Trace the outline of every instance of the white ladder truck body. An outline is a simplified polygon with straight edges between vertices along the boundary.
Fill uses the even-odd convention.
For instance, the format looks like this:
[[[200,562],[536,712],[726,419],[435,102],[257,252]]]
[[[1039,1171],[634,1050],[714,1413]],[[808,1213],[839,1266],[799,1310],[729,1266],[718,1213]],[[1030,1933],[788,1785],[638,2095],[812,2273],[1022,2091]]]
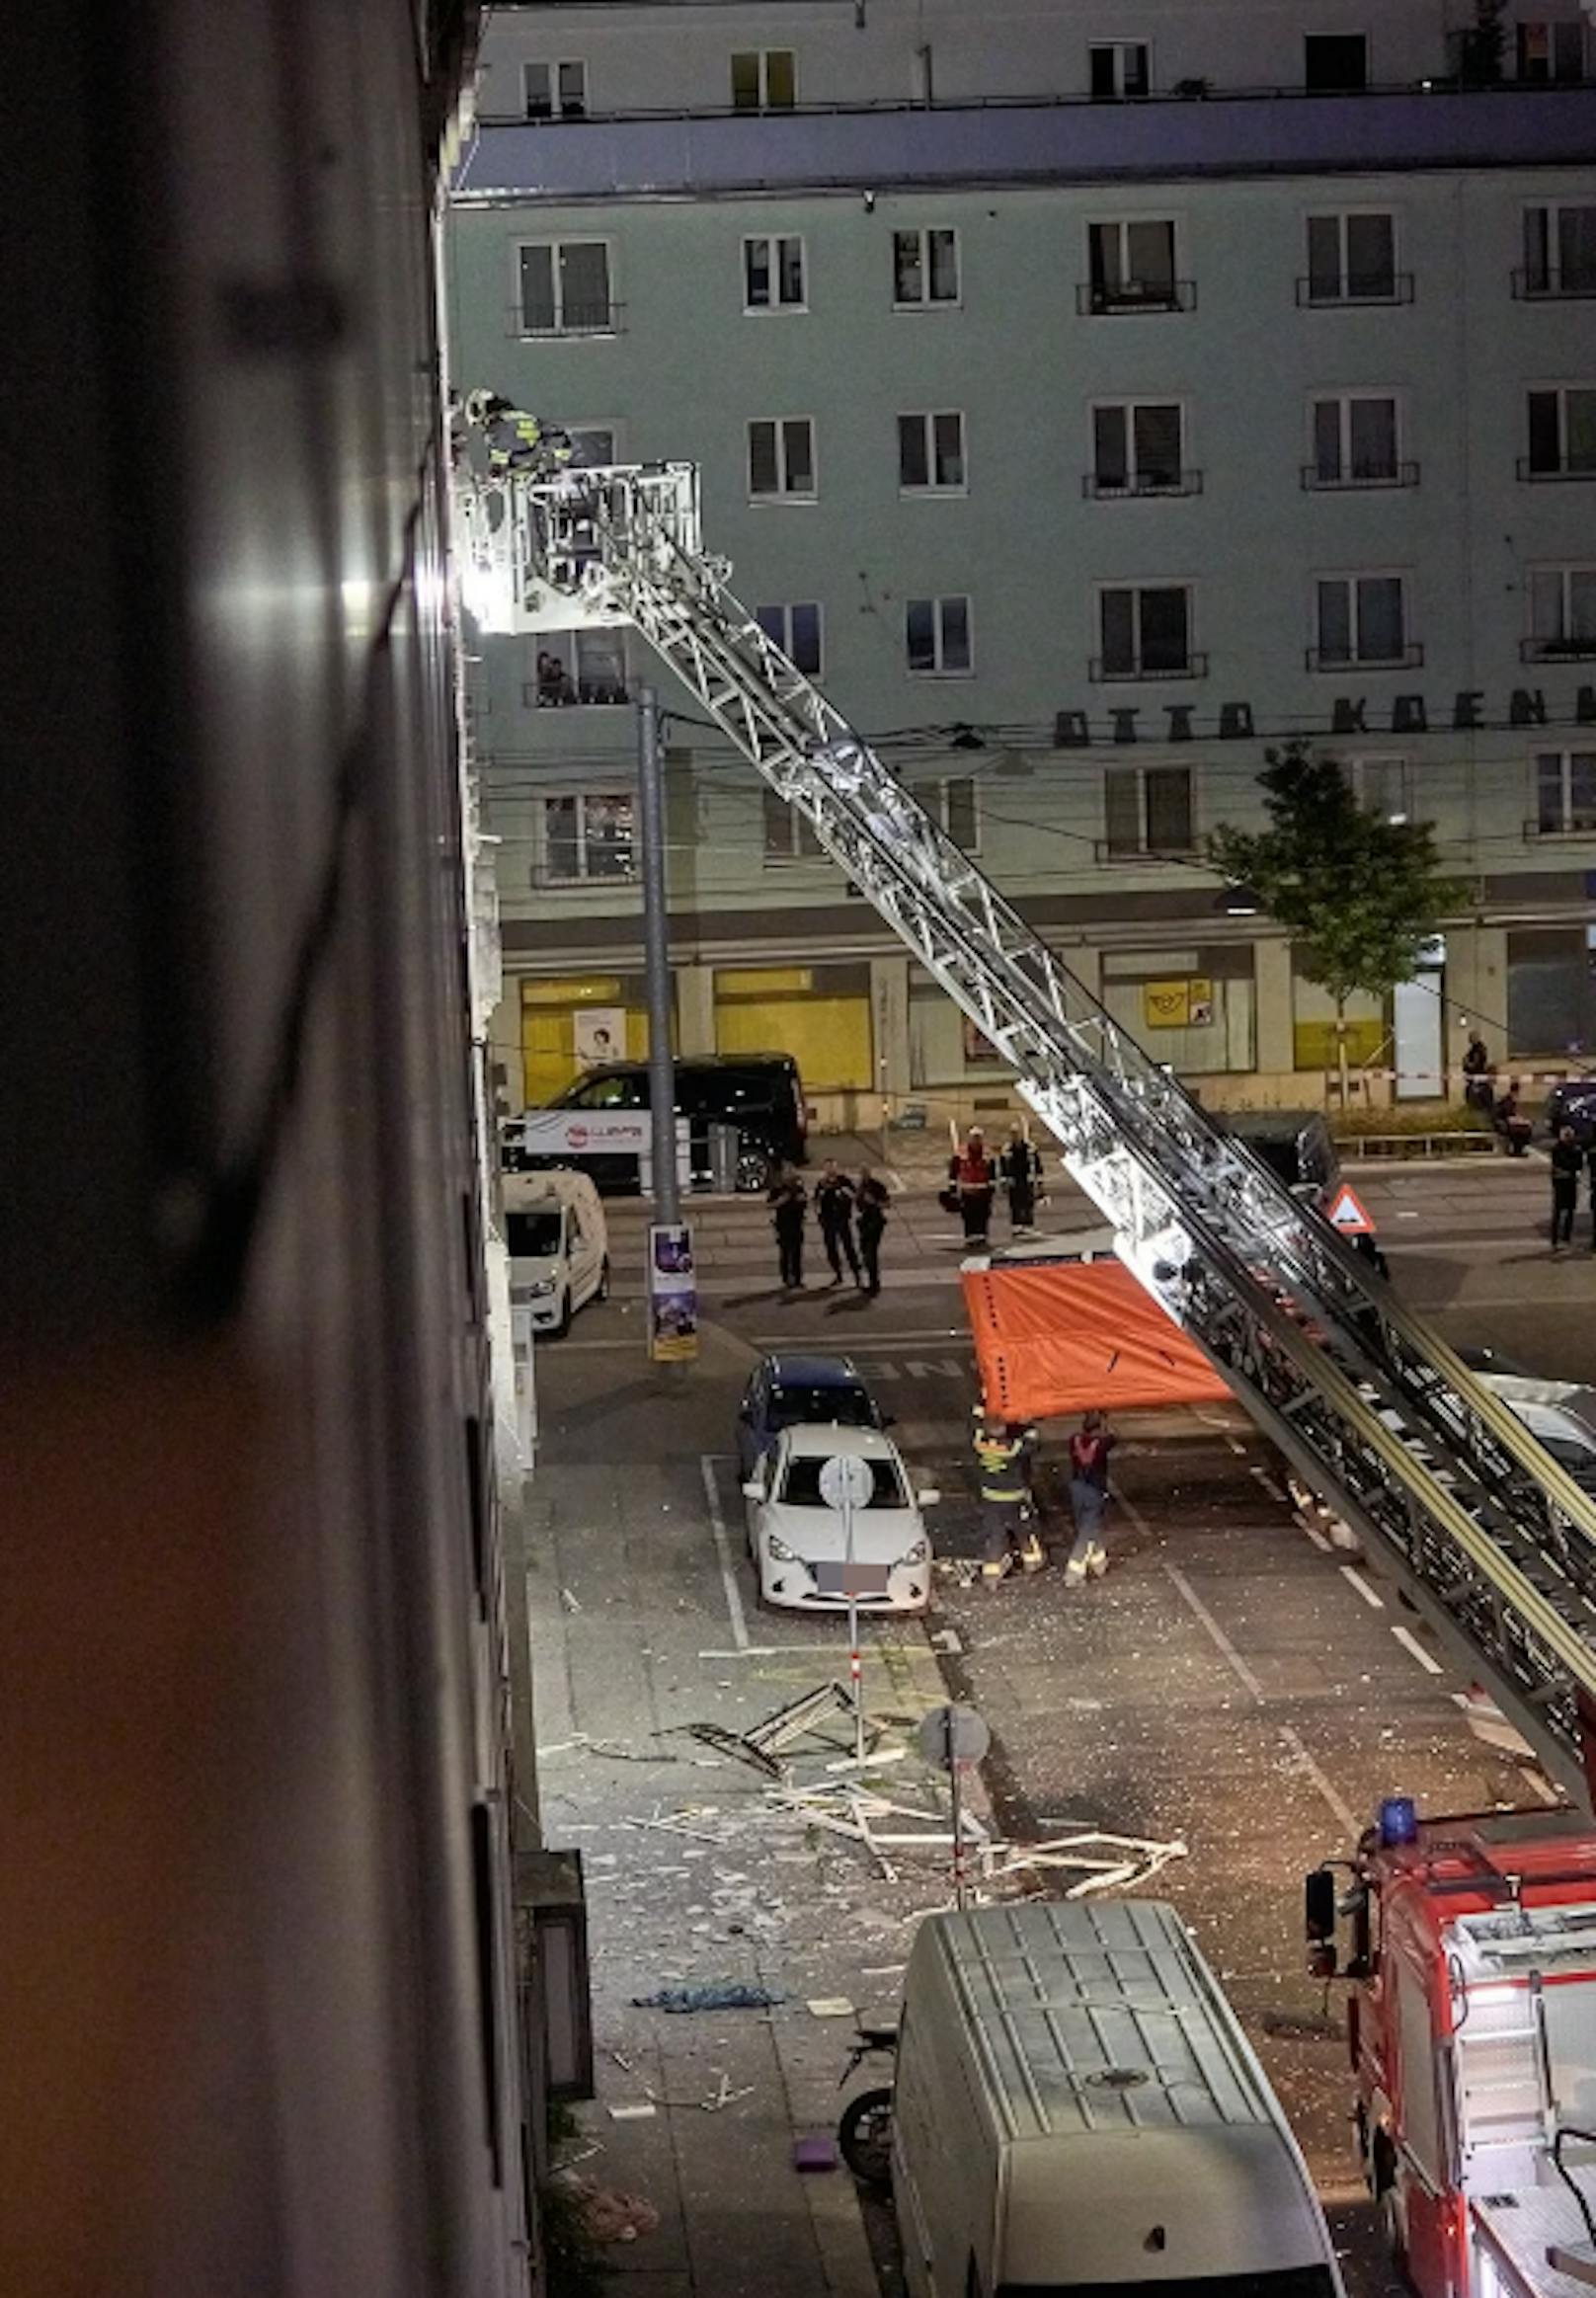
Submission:
[[[726,566],[703,552],[695,467],[672,462],[463,482],[458,497],[463,600],[484,629],[526,631],[633,623],[729,740],[807,820],[839,866],[1013,1069],[1018,1089],[1057,1138],[1067,1169],[1114,1227],[1120,1257],[1207,1355],[1305,1482],[1370,1540],[1474,1676],[1487,1686],[1560,1783],[1588,1801],[1584,1721],[1596,1717],[1596,1504],[1314,1210],[1298,1201],[1241,1143],[1221,1133],[1171,1073],[1151,1059],[1077,980],[729,591]]]

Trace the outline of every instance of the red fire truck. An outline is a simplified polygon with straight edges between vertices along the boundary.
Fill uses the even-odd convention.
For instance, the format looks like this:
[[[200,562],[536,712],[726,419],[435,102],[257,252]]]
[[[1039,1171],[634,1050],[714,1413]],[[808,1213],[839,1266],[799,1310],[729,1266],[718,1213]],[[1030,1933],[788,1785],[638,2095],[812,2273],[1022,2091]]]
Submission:
[[[1591,2298],[1596,2269],[1596,1824],[1578,1811],[1512,1811],[1421,1820],[1406,1797],[1388,1800],[1350,1862],[1324,1865],[1308,1878],[1306,1915],[1315,1973],[1351,1979],[1347,2034],[1357,2089],[1356,2119],[1363,2165],[1395,2257],[1421,2298]]]

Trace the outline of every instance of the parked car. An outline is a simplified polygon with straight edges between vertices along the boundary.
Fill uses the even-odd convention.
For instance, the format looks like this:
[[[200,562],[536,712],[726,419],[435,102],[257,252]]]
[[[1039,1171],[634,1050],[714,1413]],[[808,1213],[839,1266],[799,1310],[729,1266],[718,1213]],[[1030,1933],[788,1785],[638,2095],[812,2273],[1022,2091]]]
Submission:
[[[797,1062],[787,1054],[754,1054],[737,1056],[693,1057],[676,1063],[677,1114],[688,1120],[693,1179],[706,1181],[711,1175],[709,1129],[712,1124],[734,1125],[739,1135],[738,1187],[753,1192],[766,1187],[777,1164],[805,1161],[808,1118]],[[602,1112],[647,1111],[651,1105],[648,1064],[617,1061],[591,1070],[548,1104],[555,1108]],[[595,1154],[581,1156],[580,1163],[601,1189],[635,1189],[639,1183],[636,1154]]]
[[[845,1613],[849,1599],[847,1527],[843,1515],[823,1497],[820,1478],[827,1462],[847,1455],[867,1463],[873,1480],[870,1500],[853,1512],[851,1581],[858,1608],[866,1613],[917,1613],[927,1609],[931,1586],[931,1549],[921,1512],[940,1498],[935,1489],[913,1490],[897,1446],[879,1430],[806,1424],[786,1428],[744,1484],[748,1548],[757,1570],[760,1601],[770,1607]]]
[[[1339,1163],[1326,1121],[1321,1111],[1282,1110],[1236,1110],[1215,1115],[1216,1125],[1246,1145],[1288,1187],[1317,1200],[1330,1194],[1339,1177]]]
[[[762,1357],[748,1381],[739,1409],[737,1435],[740,1477],[746,1479],[786,1427],[801,1425],[830,1425],[881,1430],[891,1425],[891,1416],[881,1412],[854,1364],[848,1358],[782,1354]]]
[[[1596,1494],[1596,1388],[1583,1384],[1550,1381],[1487,1370],[1476,1376],[1511,1409],[1532,1435],[1587,1493]]]
[[[504,1179],[504,1203],[512,1303],[526,1307],[534,1330],[564,1336],[576,1310],[592,1300],[607,1297],[609,1277],[605,1216],[591,1178],[576,1171],[550,1171]]]
[[[1548,1098],[1544,1114],[1545,1128],[1548,1135],[1555,1138],[1563,1124],[1571,1126],[1580,1145],[1587,1148],[1596,1143],[1596,1073],[1564,1080],[1554,1087]]]

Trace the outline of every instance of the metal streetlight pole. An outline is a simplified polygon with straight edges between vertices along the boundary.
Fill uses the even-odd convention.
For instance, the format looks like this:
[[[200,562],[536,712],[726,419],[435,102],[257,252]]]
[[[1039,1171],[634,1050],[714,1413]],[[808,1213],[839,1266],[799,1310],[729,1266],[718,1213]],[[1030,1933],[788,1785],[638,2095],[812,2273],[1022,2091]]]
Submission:
[[[673,1010],[666,885],[666,837],[662,759],[657,692],[647,683],[640,690],[638,710],[638,756],[640,856],[643,900],[645,979],[648,1019],[654,1224],[677,1225],[680,1218],[676,1139]]]

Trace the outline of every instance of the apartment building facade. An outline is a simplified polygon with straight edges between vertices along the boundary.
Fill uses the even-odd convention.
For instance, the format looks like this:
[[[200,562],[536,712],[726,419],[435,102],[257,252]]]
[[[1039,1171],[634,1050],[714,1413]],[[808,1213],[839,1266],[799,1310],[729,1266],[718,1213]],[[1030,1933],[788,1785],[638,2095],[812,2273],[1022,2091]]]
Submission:
[[[1596,1047],[1596,196],[1584,158],[1596,140],[1590,27],[1578,9],[1539,0],[1483,53],[1476,8],[1387,0],[1362,31],[1329,6],[1103,8],[1100,0],[971,12],[901,0],[813,0],[806,7],[535,7],[495,17],[449,232],[454,371],[562,419],[593,460],[689,456],[702,468],[705,529],[742,597],[1143,1041],[1220,1099],[1300,1097],[1329,1058],[1330,1009],[1267,920],[1242,914],[1202,856],[1218,824],[1254,821],[1265,748],[1300,735],[1331,748],[1372,809],[1430,822],[1469,897],[1411,993],[1355,1015],[1358,1056],[1432,1092],[1476,1023],[1500,1058],[1555,1067]],[[791,1050],[840,1119],[913,1099],[966,1106],[1002,1081],[989,1050],[629,633],[481,640],[470,700],[493,812],[511,997],[497,1028],[510,1104],[544,1098],[579,1068],[597,1023],[643,1050],[630,698],[656,677],[669,718],[670,873],[679,1040],[686,1051]]]

